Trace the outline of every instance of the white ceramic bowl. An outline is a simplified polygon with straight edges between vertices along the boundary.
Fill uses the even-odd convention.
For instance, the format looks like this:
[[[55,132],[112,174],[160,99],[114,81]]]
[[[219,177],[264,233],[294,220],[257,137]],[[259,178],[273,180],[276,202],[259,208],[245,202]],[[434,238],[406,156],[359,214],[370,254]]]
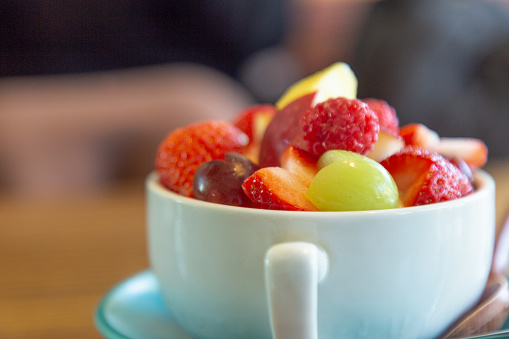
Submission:
[[[479,170],[475,175],[476,193],[457,200],[424,206],[387,210],[355,212],[294,212],[251,209],[214,204],[184,197],[169,191],[160,185],[156,174],[150,174],[146,181],[149,253],[151,265],[161,285],[164,300],[170,307],[180,325],[198,338],[254,338],[258,339],[271,338],[273,330],[278,338],[296,339],[294,333],[306,333],[307,338],[435,338],[466,310],[475,304],[482,292],[490,270],[495,236],[495,183],[487,173]]]

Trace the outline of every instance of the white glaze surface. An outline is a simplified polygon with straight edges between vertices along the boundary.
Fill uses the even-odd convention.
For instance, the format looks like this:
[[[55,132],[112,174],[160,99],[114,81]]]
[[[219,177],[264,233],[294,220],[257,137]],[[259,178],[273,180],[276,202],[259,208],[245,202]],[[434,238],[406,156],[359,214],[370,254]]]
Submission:
[[[317,338],[431,338],[437,336],[457,317],[476,302],[484,287],[490,269],[495,230],[495,191],[493,179],[483,172],[476,174],[478,191],[471,196],[454,201],[421,207],[367,212],[290,212],[247,209],[211,204],[179,196],[162,188],[153,174],[147,179],[148,235],[151,265],[160,283],[164,300],[171,307],[176,319],[186,330],[200,338],[271,338],[264,265],[266,252],[275,244],[298,241],[313,244],[324,251],[327,258],[327,273],[317,288]],[[298,310],[302,314],[314,314],[308,310]],[[281,339],[294,337],[281,335]]]

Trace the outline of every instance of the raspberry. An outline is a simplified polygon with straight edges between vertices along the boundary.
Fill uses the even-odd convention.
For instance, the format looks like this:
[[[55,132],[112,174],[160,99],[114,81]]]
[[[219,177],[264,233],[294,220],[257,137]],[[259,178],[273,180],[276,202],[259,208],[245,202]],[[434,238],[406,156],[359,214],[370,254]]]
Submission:
[[[366,98],[361,101],[365,102],[377,115],[379,119],[380,128],[384,129],[390,133],[394,135],[398,135],[399,131],[399,120],[396,114],[396,110],[385,101],[377,99],[370,98]]]
[[[335,149],[351,151],[364,155],[372,151],[377,140],[380,127],[377,115],[372,111],[366,103],[356,99],[334,98],[318,104],[313,108],[304,113],[301,119],[301,124],[303,131],[304,149],[318,157],[326,151]]]
[[[245,148],[249,140],[247,136],[232,124],[227,122],[219,121],[206,121],[187,126],[174,131],[163,140],[158,149],[155,162],[155,168],[160,178],[160,182],[169,189],[183,195],[192,196],[193,181],[195,172],[198,167],[205,162],[213,160],[223,160],[228,152],[237,152],[241,153]]]

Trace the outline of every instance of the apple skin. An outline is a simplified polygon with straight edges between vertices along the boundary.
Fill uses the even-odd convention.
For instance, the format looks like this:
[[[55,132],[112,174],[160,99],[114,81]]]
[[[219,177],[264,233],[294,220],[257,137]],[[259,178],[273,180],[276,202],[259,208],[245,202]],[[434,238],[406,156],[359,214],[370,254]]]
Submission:
[[[276,113],[266,130],[261,144],[259,165],[262,167],[279,167],[281,164],[280,160],[283,153],[289,145],[300,147],[303,145],[302,128],[300,124],[300,118],[306,111],[312,107],[316,92],[302,96],[295,100]]]

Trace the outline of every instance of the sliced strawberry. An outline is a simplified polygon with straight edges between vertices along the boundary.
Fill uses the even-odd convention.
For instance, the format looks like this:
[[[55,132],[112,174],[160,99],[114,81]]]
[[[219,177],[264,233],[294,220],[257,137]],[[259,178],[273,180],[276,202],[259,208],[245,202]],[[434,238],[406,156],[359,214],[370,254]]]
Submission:
[[[416,146],[407,146],[401,151],[380,162],[389,172],[393,177],[397,185],[400,192],[400,197],[405,207],[428,204],[456,199],[469,194],[474,190],[468,178],[461,170],[446,159],[437,153],[428,151]]]
[[[281,210],[304,211],[317,211],[318,209],[306,198],[305,194],[307,187],[299,175],[279,167],[266,167],[260,169],[245,180],[242,186],[245,193],[253,202],[255,206],[262,209]]]
[[[488,156],[488,149],[485,143],[479,139],[471,138],[441,138],[436,151],[447,158],[457,158],[463,160],[472,168],[481,168],[486,164]]]
[[[328,150],[332,150],[336,149],[350,151],[365,155],[372,151],[377,140],[380,127],[377,115],[370,109],[368,105],[357,99],[335,98],[318,104],[313,108],[304,113],[301,120],[304,144],[300,147],[318,157]]]
[[[400,129],[399,135],[404,139],[406,145],[418,146],[427,150],[436,151],[440,142],[440,138],[438,134],[434,131],[430,129],[426,126],[422,124],[416,123],[413,123],[402,126]]]
[[[488,156],[488,149],[485,143],[479,139],[471,138],[452,138],[440,137],[436,132],[421,124],[414,123],[403,126],[400,130],[400,135],[405,141],[406,145],[415,145],[431,151],[437,152],[449,159],[456,159],[463,160],[472,168],[481,168],[486,164]]]
[[[259,163],[259,156],[262,140],[266,129],[276,113],[276,108],[272,105],[264,104],[262,105],[256,105],[249,107],[241,112],[238,115],[233,122],[235,126],[244,132],[249,138],[249,143],[246,149],[245,154],[252,162]]]
[[[250,138],[250,142],[255,139],[261,141],[266,128],[274,116],[276,112],[275,106],[268,104],[261,104],[257,105],[251,106],[240,112],[235,118],[233,122],[234,125],[241,130]]]
[[[396,110],[385,101],[383,100],[371,98],[366,98],[361,101],[366,103],[375,113],[378,117],[381,130],[385,130],[389,133],[394,135],[398,135],[399,131],[399,120],[396,113]]]
[[[399,136],[391,133],[384,129],[380,129],[380,131],[378,135],[378,139],[374,146],[374,149],[366,155],[368,157],[376,161],[380,162],[388,157],[393,154],[401,150],[405,145],[404,140]]]
[[[157,151],[155,162],[155,168],[160,178],[161,183],[169,189],[186,196],[192,196],[192,192],[193,180],[196,169],[203,163],[212,160],[223,160],[226,153],[233,152],[243,152],[248,142],[248,137],[231,123],[220,121],[206,121],[186,126],[188,127],[178,129],[169,134],[162,142]]]
[[[306,186],[309,187],[315,176],[318,171],[317,158],[306,152],[293,146],[289,146],[284,152],[281,158],[281,167],[291,172],[300,176]]]
[[[448,159],[451,163],[460,169],[467,177],[472,184],[474,180],[474,177],[472,169],[464,160],[456,158],[452,158]]]

